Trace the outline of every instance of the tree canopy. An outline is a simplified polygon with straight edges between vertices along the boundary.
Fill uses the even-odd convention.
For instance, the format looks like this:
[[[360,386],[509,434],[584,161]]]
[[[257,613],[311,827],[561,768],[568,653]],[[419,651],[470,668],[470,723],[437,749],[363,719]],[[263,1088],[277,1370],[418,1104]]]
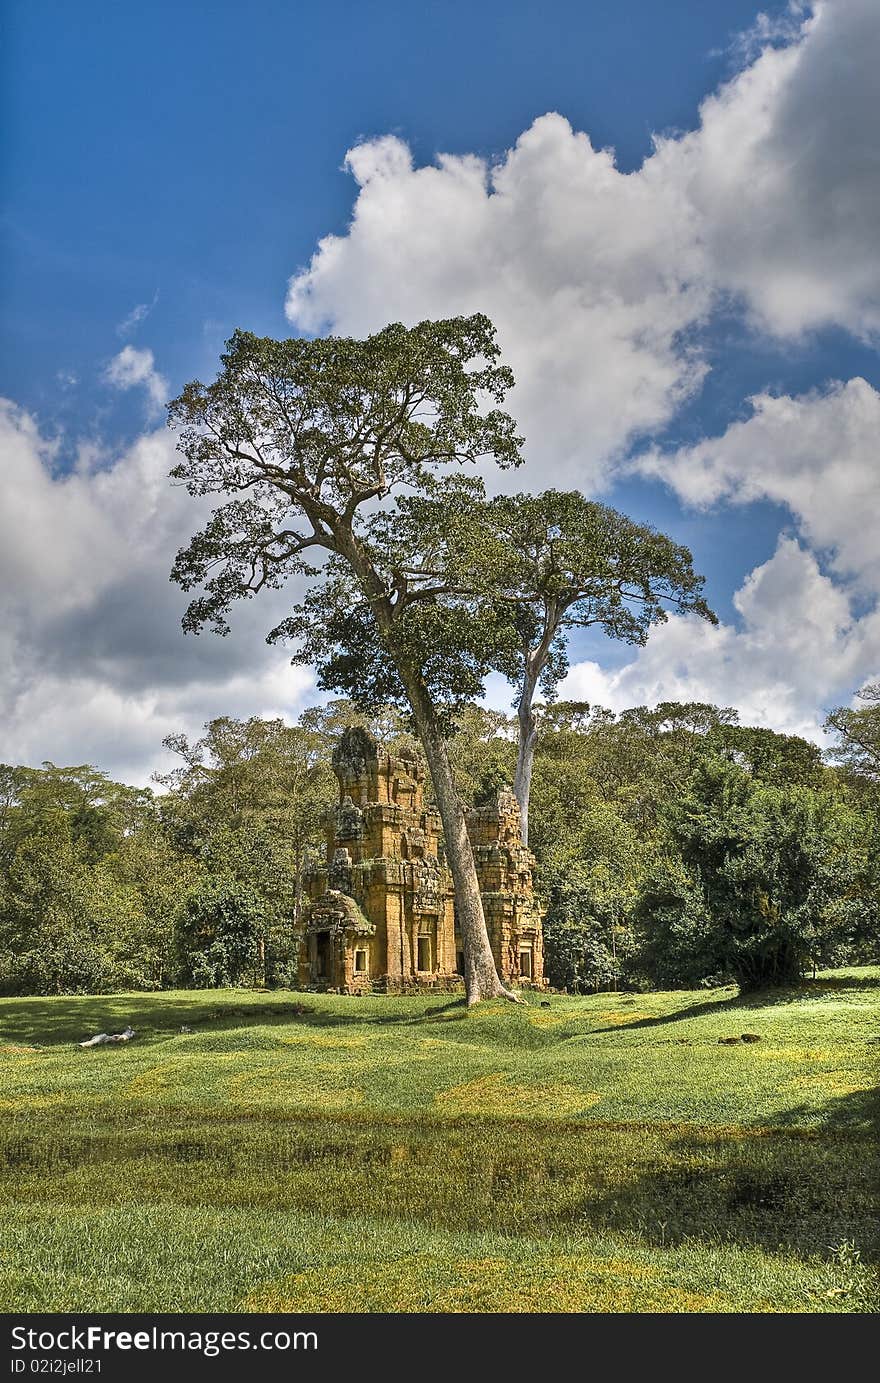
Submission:
[[[717,619],[702,597],[703,579],[693,571],[691,552],[648,525],[637,523],[618,511],[586,499],[581,493],[550,490],[538,495],[519,494],[492,498],[483,510],[488,532],[471,552],[462,552],[457,559],[500,623],[508,620],[510,637],[498,640],[495,665],[516,688],[519,748],[514,788],[522,809],[523,837],[527,842],[531,780],[539,727],[534,700],[538,691],[551,700],[569,667],[567,640],[573,630],[597,627],[614,640],[643,645],[653,624],[667,620],[668,609],[695,614],[714,623]]]
[[[451,727],[462,704],[480,694],[488,667],[500,671],[516,688],[519,746],[514,782],[527,842],[530,788],[539,724],[537,693],[552,701],[569,666],[568,642],[573,630],[596,627],[612,638],[643,645],[652,626],[665,620],[670,609],[716,621],[702,595],[703,579],[694,573],[690,551],[652,528],[572,491],[487,497],[480,479],[456,477],[424,494],[404,495],[377,523],[383,547],[405,580],[419,586],[425,598],[408,613],[404,628],[413,646],[425,648],[424,674]],[[301,658],[318,666],[321,686],[349,694],[366,707],[401,696],[392,660],[372,636],[370,609],[347,568],[335,565],[331,614],[318,625],[317,595],[299,617],[278,631],[301,639]]]

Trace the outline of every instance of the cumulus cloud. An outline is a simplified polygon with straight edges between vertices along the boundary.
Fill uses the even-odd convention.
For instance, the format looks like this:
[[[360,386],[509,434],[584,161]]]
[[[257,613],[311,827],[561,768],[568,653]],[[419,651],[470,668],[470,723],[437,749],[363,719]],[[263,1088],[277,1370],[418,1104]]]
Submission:
[[[833,569],[843,577],[855,577],[863,591],[880,595],[880,394],[863,379],[857,378],[800,397],[761,395],[751,398],[751,418],[731,424],[722,435],[667,454],[653,450],[638,458],[633,467],[642,474],[663,479],[689,506],[704,507],[720,501],[739,504],[765,499],[787,505],[809,545],[828,553]]]
[[[880,223],[880,157],[877,140],[876,74],[880,66],[880,9],[874,0],[819,0],[801,26],[797,41],[784,47],[767,46],[756,61],[702,106],[700,128],[683,139],[661,142],[655,160],[677,183],[696,214],[714,278],[722,288],[742,295],[758,326],[779,336],[793,336],[810,329],[836,325],[866,338],[880,330],[880,268],[876,252]]]
[[[722,435],[665,455],[654,449],[635,460],[634,470],[663,480],[691,507],[769,500],[789,508],[804,544],[783,537],[773,558],[750,574],[733,600],[743,625],[713,628],[677,617],[655,631],[645,649],[628,666],[608,677],[594,664],[583,664],[572,674],[581,695],[620,708],[625,702],[696,698],[737,704],[745,720],[821,740],[822,709],[849,701],[853,688],[877,677],[880,666],[880,551],[876,540],[880,525],[880,393],[858,377],[799,397],[760,395],[750,399],[751,416],[730,425]],[[825,556],[829,574],[821,572],[815,553]]]
[[[700,359],[679,345],[678,335],[705,315],[709,302],[698,239],[674,188],[651,175],[625,176],[617,171],[611,151],[598,151],[560,115],[548,114],[537,120],[495,168],[474,157],[441,156],[434,167],[414,168],[407,146],[392,136],[350,150],[346,161],[360,188],[348,235],[323,239],[308,269],[291,281],[286,311],[299,328],[362,334],[394,319],[411,320],[483,310],[492,317],[518,382],[513,407],[535,450],[582,484],[595,484],[610,457],[640,431],[660,426],[703,379]]]
[[[740,50],[741,70],[702,104],[695,130],[660,137],[640,168],[629,174],[558,113],[542,114],[498,160],[444,154],[420,168],[403,140],[387,135],[350,149],[345,162],[358,188],[347,233],[325,238],[289,286],[286,311],[299,330],[364,334],[387,323],[482,310],[492,316],[518,383],[510,404],[527,437],[529,464],[542,482],[596,491],[624,464],[636,441],[663,427],[700,387],[707,368],[698,343],[719,308],[739,307],[754,329],[784,342],[825,326],[870,339],[880,330],[880,167],[875,90],[880,61],[880,9],[875,0],[819,0],[790,11],[783,26],[760,21]],[[196,503],[166,480],[175,455],[167,431],[148,432],[118,457],[83,450],[72,474],[58,471],[56,447],[29,417],[7,403],[0,406],[0,446],[14,481],[0,513],[0,757],[16,761],[92,761],[134,781],[145,781],[168,730],[196,733],[209,714],[295,713],[312,684],[262,637],[284,612],[283,594],[242,606],[230,639],[185,639],[178,629],[185,598],[167,579],[174,553],[203,519]],[[750,416],[716,437],[667,455],[649,449],[636,463],[643,474],[662,478],[691,506],[769,500],[788,506],[799,532],[745,578],[735,598],[739,622],[718,627],[673,615],[625,667],[607,673],[591,662],[573,667],[565,693],[614,706],[694,698],[739,705],[744,720],[819,737],[822,711],[880,672],[880,573],[876,548],[878,394],[862,379],[799,397],[757,395]],[[150,350],[126,345],[108,365],[103,379],[117,389],[140,388],[156,412],[170,393]],[[146,317],[141,303],[119,328],[122,336]]]
[[[187,597],[168,580],[174,554],[204,520],[206,510],[167,478],[176,457],[173,436],[163,429],[145,434],[122,454],[111,458],[89,448],[71,473],[57,471],[57,443],[44,437],[34,419],[7,401],[0,401],[0,454],[9,481],[0,515],[0,760],[18,763],[89,761],[128,781],[143,783],[162,761],[161,738],[177,729],[196,735],[207,717],[220,714],[292,716],[313,684],[307,671],[291,668],[284,653],[266,647],[263,635],[284,613],[284,593],[241,607],[228,639],[184,637],[179,625]]]
[[[347,234],[322,239],[310,263],[290,280],[286,312],[299,329],[362,334],[388,322],[482,310],[492,317],[518,381],[512,405],[526,434],[530,456],[561,479],[595,488],[635,437],[662,426],[704,378],[694,334],[720,303],[740,302],[758,328],[785,339],[813,328],[833,325],[865,337],[880,327],[880,274],[876,249],[880,220],[880,158],[876,136],[876,72],[880,66],[880,11],[875,0],[819,0],[800,21],[789,19],[790,42],[779,44],[779,29],[756,31],[760,54],[702,106],[695,131],[657,139],[653,154],[633,174],[620,173],[611,150],[597,150],[559,114],[545,114],[494,164],[479,157],[440,155],[432,166],[416,167],[405,142],[387,135],[350,149],[345,162],[359,187]]]
[[[159,414],[168,398],[169,388],[167,380],[156,370],[153,352],[148,348],[140,349],[127,345],[109,362],[103,377],[106,383],[121,390],[143,387],[146,391],[152,413]]]
[[[659,136],[641,167],[628,174],[557,113],[543,115],[495,162],[469,155],[444,155],[419,168],[403,140],[386,135],[350,149],[345,162],[359,189],[346,234],[327,236],[289,284],[286,312],[300,330],[364,334],[388,322],[483,310],[492,317],[518,382],[510,403],[526,436],[529,468],[546,481],[598,491],[623,469],[637,439],[663,426],[701,385],[706,367],[699,344],[718,311],[738,310],[754,331],[782,343],[830,326],[867,341],[880,330],[880,156],[877,138],[876,73],[880,68],[880,9],[875,0],[814,0],[771,20],[762,15],[738,46],[739,71],[701,104],[696,129]],[[746,577],[734,600],[740,622],[715,627],[673,616],[627,666],[611,674],[584,662],[570,674],[567,692],[617,707],[672,698],[736,702],[747,720],[820,737],[822,708],[845,698],[880,666],[877,444],[880,396],[860,378],[796,398],[763,393],[750,400],[751,415],[716,437],[667,455],[649,449],[634,465],[644,475],[662,478],[690,506],[769,500],[789,507],[799,538],[783,537],[773,557]]]
[[[574,665],[561,691],[564,696],[593,702],[619,711],[631,706],[670,700],[697,700],[738,707],[742,722],[800,735],[822,742],[823,710],[849,699],[852,690],[880,670],[880,612],[875,610],[857,619],[847,594],[822,573],[814,556],[791,537],[782,537],[772,558],[751,572],[733,599],[743,627],[724,624],[714,627],[692,617],[674,616],[652,631],[647,644],[628,665],[610,674],[592,660]]]
[[[0,740],[0,757],[6,761],[38,765],[47,759],[60,765],[88,762],[109,772],[112,777],[139,786],[151,785],[153,771],[165,771],[176,765],[175,756],[162,749],[161,740],[176,730],[197,738],[207,720],[220,716],[280,718],[291,721],[314,686],[308,674],[276,660],[275,665],[229,677],[190,683],[178,689],[147,687],[128,691],[99,676],[42,675],[27,687],[26,708],[20,696],[14,706],[19,712]]]

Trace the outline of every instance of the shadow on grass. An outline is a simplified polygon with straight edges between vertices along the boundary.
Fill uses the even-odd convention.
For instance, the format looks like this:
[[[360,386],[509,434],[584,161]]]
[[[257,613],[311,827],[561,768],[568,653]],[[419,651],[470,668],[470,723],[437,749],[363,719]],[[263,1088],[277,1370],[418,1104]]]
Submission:
[[[649,1241],[662,1246],[691,1236],[705,1236],[709,1226],[725,1241],[772,1251],[784,1249],[823,1254],[847,1240],[858,1246],[865,1261],[877,1262],[880,1246],[877,1214],[880,1161],[876,1139],[878,1100],[877,1091],[857,1091],[827,1101],[824,1127],[808,1131],[798,1127],[813,1110],[796,1107],[763,1121],[761,1127],[742,1131],[742,1137],[707,1138],[694,1131],[682,1136],[675,1151],[679,1164],[640,1169],[621,1197],[618,1193],[593,1202],[589,1213],[605,1223],[638,1230]]]
[[[857,1246],[865,1262],[875,1249],[876,1144],[862,1123],[869,1111],[868,1095],[841,1096],[828,1129],[787,1129],[784,1115],[774,1127],[720,1129],[461,1117],[453,1120],[407,1113],[287,1114],[249,1110],[234,1113],[158,1106],[141,1111],[119,1109],[98,1117],[88,1109],[46,1119],[25,1114],[0,1128],[0,1193],[12,1201],[99,1205],[155,1203],[314,1211],[345,1219],[372,1205],[388,1222],[420,1222],[445,1230],[502,1230],[539,1236],[556,1231],[632,1231],[657,1247],[697,1239],[825,1256],[845,1240]]]
[[[773,1006],[796,1003],[808,999],[819,999],[826,995],[834,995],[853,989],[874,989],[880,987],[880,976],[861,976],[850,979],[806,979],[799,984],[738,993],[726,999],[708,999],[686,1006],[671,1013],[648,1017],[592,1029],[591,1034],[606,1032],[620,1032],[659,1027],[711,1014],[744,1013]]]
[[[463,995],[450,996],[446,1003],[431,1002],[431,995],[404,996],[413,1003],[409,1011],[393,1012],[372,1006],[387,996],[331,996],[339,1005],[328,1009],[316,1005],[313,991],[259,991],[241,991],[241,999],[227,991],[193,990],[191,994],[173,990],[139,994],[22,997],[0,999],[0,1042],[48,1046],[81,1041],[99,1032],[118,1032],[130,1024],[135,1030],[139,1044],[166,1041],[184,1025],[196,1031],[226,1031],[256,1023],[263,1026],[297,1023],[324,1029],[354,1025],[384,1027],[419,1027],[429,1023],[462,1020],[468,1015]],[[859,975],[837,978],[819,976],[795,986],[736,995],[723,999],[709,997],[670,1013],[597,1027],[576,1035],[585,1040],[599,1033],[618,1033],[663,1027],[703,1016],[742,1013],[744,1017],[750,1010],[837,994],[845,990],[880,988],[880,975]],[[550,1040],[549,1034],[533,1033],[533,1043],[540,1045]],[[571,1014],[579,1024],[589,1020],[588,1012]],[[429,1006],[420,1011],[416,1006],[420,1000]]]
[[[204,1013],[204,1005],[189,1000],[145,994],[141,996],[122,995],[37,997],[10,1001],[0,1016],[0,1036],[3,1042],[44,1045],[67,1044],[85,1039],[99,1032],[117,1033],[130,1024],[138,1035],[152,1035],[160,1028],[179,1027],[182,1023],[197,1022]]]
[[[322,1028],[351,1025],[413,1026],[465,1016],[466,1010],[463,997],[419,1012],[391,1013],[369,1012],[369,999],[345,998],[351,1008],[339,1013],[309,1005],[309,995],[288,991],[276,998],[270,990],[261,1000],[246,999],[211,1006],[211,991],[193,991],[192,998],[164,993],[137,995],[69,996],[34,997],[12,1001],[0,1016],[0,1043],[43,1046],[68,1045],[101,1032],[115,1033],[129,1025],[134,1029],[139,1046],[168,1040],[184,1026],[195,1032],[223,1032],[256,1025],[265,1026],[307,1025]]]
[[[876,1185],[880,1188],[880,1145],[876,1141],[876,1136],[880,1134],[880,1087],[868,1090],[857,1090],[836,1096],[822,1096],[822,1130],[841,1132],[873,1133],[875,1137],[874,1147],[868,1149],[876,1172]],[[762,1127],[786,1129],[808,1126],[815,1118],[815,1106],[800,1105],[762,1117]]]

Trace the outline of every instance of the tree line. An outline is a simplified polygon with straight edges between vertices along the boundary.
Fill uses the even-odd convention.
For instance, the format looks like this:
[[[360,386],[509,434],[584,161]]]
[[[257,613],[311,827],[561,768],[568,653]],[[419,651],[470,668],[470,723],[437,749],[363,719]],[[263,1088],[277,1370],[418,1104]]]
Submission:
[[[880,744],[880,702],[870,687],[861,709],[834,711],[828,725],[838,733],[830,763],[806,740],[740,724],[734,709],[673,703],[621,713],[569,702],[539,704],[530,814],[539,892],[545,903],[546,968],[552,985],[574,991],[738,983],[744,989],[791,983],[814,967],[877,960],[880,938],[880,756],[864,747]],[[0,767],[0,993],[73,993],[229,985],[288,986],[296,979],[296,927],[303,905],[303,874],[323,855],[322,814],[336,800],[331,751],[345,725],[364,724],[391,750],[412,742],[411,721],[394,705],[368,717],[346,698],[304,712],[295,726],[275,720],[219,718],[194,742],[179,734],[165,741],[179,762],[151,791],[118,784],[93,766]],[[485,801],[515,774],[519,752],[518,719],[468,703],[445,743],[456,790],[465,807]]]

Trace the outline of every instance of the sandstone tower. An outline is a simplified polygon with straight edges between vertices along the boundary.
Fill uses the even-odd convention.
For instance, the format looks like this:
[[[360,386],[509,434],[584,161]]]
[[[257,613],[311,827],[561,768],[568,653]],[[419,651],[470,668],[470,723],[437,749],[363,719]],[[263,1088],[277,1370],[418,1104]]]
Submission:
[[[380,754],[375,738],[356,726],[345,731],[332,757],[341,795],[327,822],[327,864],[306,876],[307,905],[300,942],[299,984],[351,993],[374,990],[393,992],[457,988],[461,983],[462,956],[455,922],[453,884],[447,862],[439,814],[423,802],[424,766],[416,754]],[[533,896],[533,855],[521,844],[519,807],[511,791],[501,790],[492,804],[469,812],[468,820],[493,955],[503,982],[516,986],[544,987],[541,914]]]

